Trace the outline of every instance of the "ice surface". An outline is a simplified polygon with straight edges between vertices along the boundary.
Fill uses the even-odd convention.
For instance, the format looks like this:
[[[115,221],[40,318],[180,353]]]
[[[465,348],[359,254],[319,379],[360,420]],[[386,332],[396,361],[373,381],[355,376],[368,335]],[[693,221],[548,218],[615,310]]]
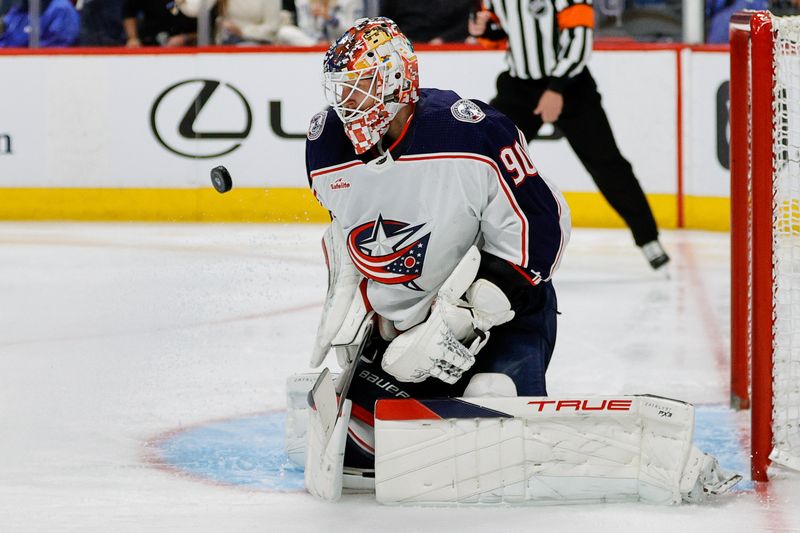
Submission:
[[[337,505],[324,504],[291,487],[298,473],[288,468],[277,483],[259,470],[266,464],[282,465],[278,447],[286,375],[306,369],[326,280],[319,244],[321,226],[271,225],[0,223],[0,532],[80,531],[305,532],[336,531],[395,532],[596,531],[800,531],[800,480],[783,472],[766,489],[749,486],[711,505],[660,507],[633,504],[520,508],[381,508],[370,496],[347,496]],[[673,258],[670,280],[651,271],[626,231],[576,229],[556,281],[561,310],[559,338],[548,379],[551,394],[653,393],[698,403],[698,442],[730,467],[743,468],[748,430],[747,415],[726,410],[729,348],[728,237],[723,233],[665,232],[662,240]],[[233,472],[232,477],[214,477],[214,472]]]

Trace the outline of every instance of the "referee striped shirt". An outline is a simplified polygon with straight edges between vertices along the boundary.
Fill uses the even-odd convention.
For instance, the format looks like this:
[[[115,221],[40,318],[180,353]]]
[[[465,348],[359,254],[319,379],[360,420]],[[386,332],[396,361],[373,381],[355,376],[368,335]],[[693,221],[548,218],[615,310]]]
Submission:
[[[563,89],[570,79],[583,70],[591,54],[594,22],[592,0],[483,0],[483,8],[491,12],[493,20],[502,28],[508,39],[507,62],[511,76],[523,79],[537,79],[550,78],[552,88],[556,90]]]

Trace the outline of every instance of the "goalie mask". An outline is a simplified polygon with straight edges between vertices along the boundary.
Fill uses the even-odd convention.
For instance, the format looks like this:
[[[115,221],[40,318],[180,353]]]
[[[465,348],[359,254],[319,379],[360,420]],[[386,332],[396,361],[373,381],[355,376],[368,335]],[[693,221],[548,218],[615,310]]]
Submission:
[[[332,106],[343,123],[345,132],[355,148],[356,154],[362,154],[377,144],[386,133],[392,120],[403,106],[418,101],[418,77],[417,60],[410,41],[389,18],[378,18],[361,19],[330,47],[325,56],[323,80],[327,103]]]

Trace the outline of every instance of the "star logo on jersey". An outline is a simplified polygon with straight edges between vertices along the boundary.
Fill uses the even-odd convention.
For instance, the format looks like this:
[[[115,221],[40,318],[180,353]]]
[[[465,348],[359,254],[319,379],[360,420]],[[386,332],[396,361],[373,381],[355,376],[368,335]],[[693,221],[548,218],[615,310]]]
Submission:
[[[414,281],[421,276],[430,235],[430,231],[422,235],[425,224],[414,225],[392,220],[386,220],[379,214],[377,220],[360,225],[353,229],[348,236],[348,251],[357,269],[366,277],[380,283],[391,285],[401,284],[412,290],[422,290]]]

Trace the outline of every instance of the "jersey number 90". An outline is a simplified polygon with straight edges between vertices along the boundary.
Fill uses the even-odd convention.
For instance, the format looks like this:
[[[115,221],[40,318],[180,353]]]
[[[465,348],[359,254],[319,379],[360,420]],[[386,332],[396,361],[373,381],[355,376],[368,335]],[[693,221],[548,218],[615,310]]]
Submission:
[[[538,172],[526,150],[519,142],[515,142],[514,145],[505,147],[500,151],[500,158],[506,170],[511,176],[516,187],[519,187],[527,177],[538,175]]]

